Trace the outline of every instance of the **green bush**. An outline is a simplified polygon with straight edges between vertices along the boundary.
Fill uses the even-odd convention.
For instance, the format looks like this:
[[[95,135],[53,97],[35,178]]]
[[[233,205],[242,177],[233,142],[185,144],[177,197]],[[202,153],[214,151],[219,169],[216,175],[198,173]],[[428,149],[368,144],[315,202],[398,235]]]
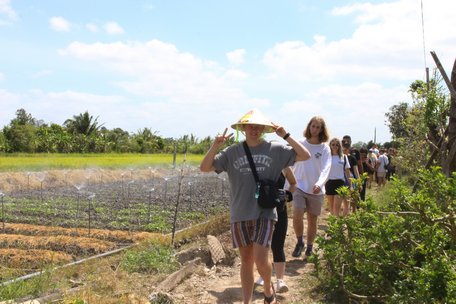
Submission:
[[[418,173],[419,180],[417,190],[414,194],[411,188],[403,182],[398,180],[393,181],[388,194],[389,201],[380,205],[369,199],[365,202],[360,202],[359,211],[344,218],[330,218],[326,237],[319,238],[318,243],[323,259],[315,255],[317,274],[332,295],[344,295],[347,302],[351,299],[360,300],[376,303],[456,303],[456,224],[455,219],[456,197],[456,174],[449,178],[442,174],[439,167],[429,170],[423,170]]]

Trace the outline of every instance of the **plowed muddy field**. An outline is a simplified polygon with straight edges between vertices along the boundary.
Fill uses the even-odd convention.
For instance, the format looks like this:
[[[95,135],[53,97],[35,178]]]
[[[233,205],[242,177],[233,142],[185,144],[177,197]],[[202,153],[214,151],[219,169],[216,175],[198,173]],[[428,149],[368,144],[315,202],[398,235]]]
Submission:
[[[225,177],[207,174],[201,175],[196,168],[188,167],[175,170],[158,168],[150,169],[110,170],[91,169],[85,170],[58,170],[38,172],[0,172],[0,280],[4,281],[22,275],[59,265],[68,263],[133,244],[141,240],[168,233],[172,231],[186,228],[228,208],[228,186]]]

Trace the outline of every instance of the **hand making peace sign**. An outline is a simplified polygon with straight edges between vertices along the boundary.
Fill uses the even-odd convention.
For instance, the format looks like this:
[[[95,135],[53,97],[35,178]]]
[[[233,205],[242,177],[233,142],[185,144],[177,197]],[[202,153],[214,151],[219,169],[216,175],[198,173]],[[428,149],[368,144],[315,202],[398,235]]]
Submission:
[[[213,145],[218,148],[219,148],[228,140],[233,136],[233,133],[231,133],[228,135],[226,135],[228,128],[225,128],[225,129],[222,135],[217,135],[215,138]]]

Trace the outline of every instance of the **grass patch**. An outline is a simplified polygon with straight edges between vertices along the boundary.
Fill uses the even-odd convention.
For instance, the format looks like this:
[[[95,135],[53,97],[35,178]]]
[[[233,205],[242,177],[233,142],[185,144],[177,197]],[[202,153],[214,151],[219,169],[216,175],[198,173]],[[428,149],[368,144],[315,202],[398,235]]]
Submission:
[[[31,296],[35,297],[39,295],[48,290],[52,290],[55,286],[51,279],[51,273],[47,271],[40,275],[24,281],[17,281],[12,283],[5,286],[0,286],[0,300],[10,300],[22,298],[27,296]]]
[[[144,273],[148,274],[153,273],[170,273],[178,268],[178,264],[172,254],[172,247],[164,245],[151,241],[143,244],[131,250],[127,251],[123,257],[120,266],[126,271],[130,273]]]
[[[93,167],[110,169],[129,168],[146,168],[150,166],[173,165],[173,154],[113,154],[109,153],[99,154],[24,154],[0,154],[0,172],[5,171],[36,171],[52,169],[78,169],[93,168]],[[196,165],[200,163],[204,155],[188,154],[186,158],[187,163]],[[176,155],[177,164],[181,164],[184,158],[184,155]]]
[[[366,197],[372,197],[373,201],[379,206],[381,207],[387,205],[387,204],[390,200],[391,195],[390,190],[391,192],[391,183],[387,182],[385,186],[381,188],[372,186],[372,188],[371,189],[367,189]]]

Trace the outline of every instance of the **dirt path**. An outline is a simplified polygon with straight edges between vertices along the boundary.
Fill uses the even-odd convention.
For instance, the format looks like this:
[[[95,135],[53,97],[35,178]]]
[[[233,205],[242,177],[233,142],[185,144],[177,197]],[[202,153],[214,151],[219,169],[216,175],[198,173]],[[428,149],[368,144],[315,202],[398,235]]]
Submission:
[[[193,274],[171,292],[172,296],[176,303],[198,303],[202,304],[217,303],[241,303],[240,268],[240,262],[238,257],[232,267],[222,266],[216,266],[211,269],[203,268]],[[314,268],[314,264],[305,262],[300,258],[295,258],[291,256],[296,240],[291,218],[289,218],[288,233],[285,245],[285,250],[287,261],[285,277],[285,281],[288,285],[290,290],[286,293],[276,294],[280,303],[315,303],[323,300],[323,296],[316,293],[313,290],[317,283],[315,278],[311,273]],[[263,291],[262,287],[256,287],[254,291],[253,303],[263,303]],[[326,227],[325,225],[327,216],[325,211],[323,211],[324,215],[319,219],[318,233],[321,234]],[[259,278],[257,272],[255,278]],[[289,212],[289,217],[291,216],[291,212]],[[272,281],[275,282],[275,276]]]
[[[176,287],[170,293],[175,304],[186,303],[212,304],[217,303],[241,303],[240,266],[239,258],[236,258],[233,266],[226,266],[220,265],[209,268],[203,266],[197,267],[195,272]],[[311,303],[324,302],[324,296],[314,290],[317,285],[317,279],[312,275],[314,264],[304,262],[301,258],[295,258],[291,256],[296,240],[291,218],[292,208],[289,208],[288,234],[285,244],[285,250],[287,261],[285,280],[289,287],[288,292],[277,295],[279,303]],[[29,188],[36,189],[40,186],[36,178],[31,179],[25,172],[5,172],[0,174],[0,182],[3,186],[3,191],[18,191]],[[46,185],[54,187],[64,186],[67,181],[73,183],[89,180],[86,170],[53,170],[46,173]],[[145,296],[146,291],[150,292],[156,285],[155,281],[148,280],[144,281],[140,280],[134,284],[128,284],[132,294],[137,294],[140,300],[127,302],[129,303],[150,303]],[[103,181],[113,181],[121,179],[126,170],[103,170]],[[254,292],[252,303],[263,303],[263,292],[262,287],[257,287]],[[323,210],[323,214],[319,220],[318,233],[323,234],[326,227],[327,212]],[[136,170],[134,178],[149,178],[150,170]],[[221,241],[228,248],[232,248],[229,232]],[[165,174],[157,170],[155,174]],[[93,180],[95,174],[88,176]],[[256,272],[255,279],[259,276]],[[112,303],[107,301],[102,303]],[[272,281],[275,282],[275,276]]]

